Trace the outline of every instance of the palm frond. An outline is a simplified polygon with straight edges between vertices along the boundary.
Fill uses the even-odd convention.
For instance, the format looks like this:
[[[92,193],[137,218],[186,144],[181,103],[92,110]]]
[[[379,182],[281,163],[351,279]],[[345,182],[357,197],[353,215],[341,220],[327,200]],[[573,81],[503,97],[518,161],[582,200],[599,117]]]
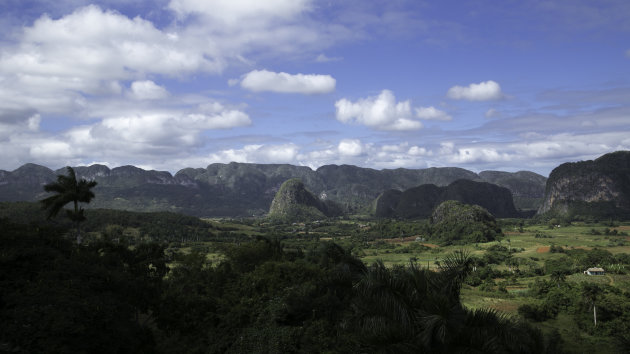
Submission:
[[[95,196],[91,189],[97,185],[97,181],[89,181],[82,179],[77,182],[75,170],[67,166],[68,175],[58,175],[56,181],[45,185],[44,191],[55,194],[41,200],[42,207],[48,211],[47,216],[48,219],[54,218],[65,205],[72,202],[79,203],[89,203]],[[68,215],[72,220],[78,222],[84,220],[83,209],[75,211]]]

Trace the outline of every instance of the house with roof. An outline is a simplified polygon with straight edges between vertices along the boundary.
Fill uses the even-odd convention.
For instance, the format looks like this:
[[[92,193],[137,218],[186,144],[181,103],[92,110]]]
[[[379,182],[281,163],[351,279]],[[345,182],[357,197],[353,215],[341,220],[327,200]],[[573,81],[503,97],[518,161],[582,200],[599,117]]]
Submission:
[[[584,270],[584,274],[589,275],[605,275],[605,272],[603,268],[598,267],[594,267],[592,268],[588,268],[585,272]]]

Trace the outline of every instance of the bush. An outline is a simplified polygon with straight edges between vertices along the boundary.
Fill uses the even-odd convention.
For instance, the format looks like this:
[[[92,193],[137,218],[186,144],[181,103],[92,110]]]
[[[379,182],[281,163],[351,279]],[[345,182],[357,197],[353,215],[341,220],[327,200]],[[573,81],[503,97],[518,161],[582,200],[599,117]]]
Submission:
[[[539,322],[556,317],[558,313],[558,309],[545,303],[546,304],[525,304],[518,307],[518,313],[525,318],[534,321]]]

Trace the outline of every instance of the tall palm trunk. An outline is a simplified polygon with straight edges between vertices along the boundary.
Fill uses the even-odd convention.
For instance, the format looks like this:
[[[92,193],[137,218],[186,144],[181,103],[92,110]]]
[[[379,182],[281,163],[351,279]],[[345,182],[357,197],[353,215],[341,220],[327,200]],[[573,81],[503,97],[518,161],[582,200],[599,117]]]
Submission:
[[[81,234],[80,225],[80,221],[78,218],[79,212],[78,201],[76,200],[74,200],[74,214],[77,219],[75,220],[76,228],[76,241],[78,245],[80,245],[82,241]]]

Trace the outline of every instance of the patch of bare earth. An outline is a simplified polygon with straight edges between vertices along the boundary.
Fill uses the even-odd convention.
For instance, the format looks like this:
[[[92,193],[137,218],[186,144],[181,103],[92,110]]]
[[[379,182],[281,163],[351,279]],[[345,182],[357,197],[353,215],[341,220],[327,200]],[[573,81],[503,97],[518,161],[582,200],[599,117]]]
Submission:
[[[550,246],[544,246],[542,247],[538,247],[536,250],[537,253],[548,253],[550,250]]]

